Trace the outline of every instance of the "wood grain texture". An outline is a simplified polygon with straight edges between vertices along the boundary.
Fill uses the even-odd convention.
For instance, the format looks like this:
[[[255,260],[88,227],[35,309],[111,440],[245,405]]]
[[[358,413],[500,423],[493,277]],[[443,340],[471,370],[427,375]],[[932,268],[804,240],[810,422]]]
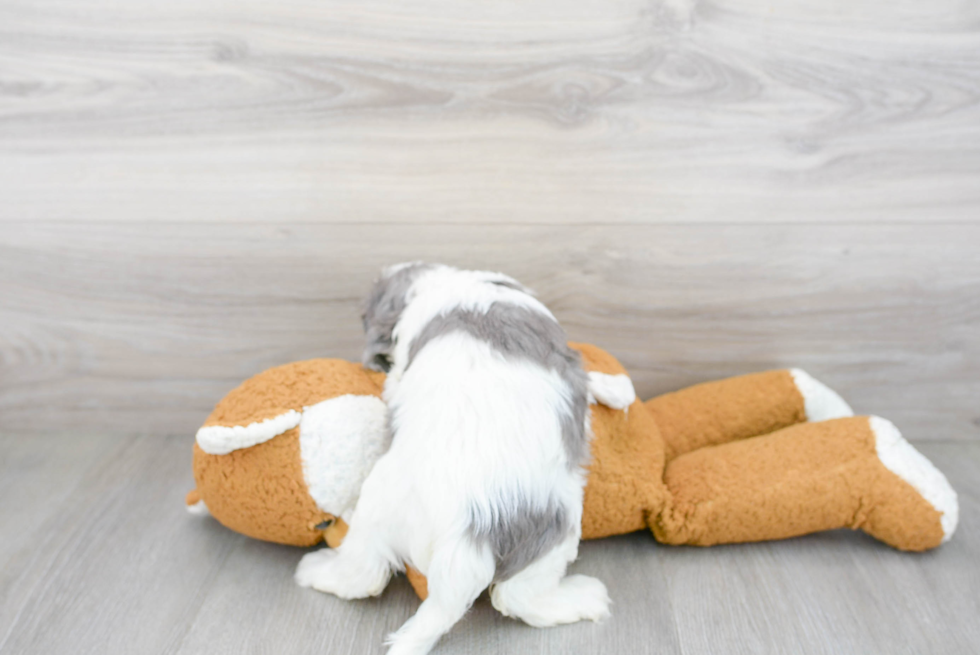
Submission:
[[[643,223],[656,222],[974,222],[980,200],[980,9],[962,0],[767,3],[760,0],[633,0],[518,3],[398,2],[180,0],[151,6],[108,0],[6,0],[0,8],[0,220],[114,221],[379,222]]]
[[[15,473],[23,487],[42,491],[18,496],[18,507],[0,503],[0,520],[6,548],[12,516],[40,516],[20,542],[30,545],[30,557],[0,559],[0,654],[64,652],[105,655],[209,655],[303,653],[331,655],[381,652],[384,636],[413,614],[419,604],[404,578],[395,578],[380,598],[349,602],[295,586],[290,576],[305,550],[253,541],[226,530],[211,519],[186,515],[182,492],[192,484],[189,462],[190,438],[79,439],[73,434],[18,439],[8,434],[0,438],[0,481]],[[899,553],[857,532],[837,531],[777,542],[703,548],[657,546],[648,532],[584,543],[572,571],[599,576],[607,584],[614,604],[608,621],[539,630],[498,615],[484,595],[432,652],[477,654],[502,653],[590,654],[599,652],[704,655],[709,653],[810,655],[972,653],[980,639],[980,443],[924,443],[920,449],[944,471],[961,498],[959,531],[942,548],[922,554]],[[66,474],[71,479],[72,493],[44,489]]]
[[[885,225],[583,226],[469,226],[97,224],[12,223],[0,232],[0,425],[26,433],[74,429],[122,434],[192,434],[219,398],[245,378],[268,367],[298,359],[326,356],[358,359],[361,343],[359,302],[383,264],[417,258],[507,271],[531,286],[554,311],[572,339],[597,343],[617,355],[631,372],[642,398],[694,383],[768,368],[800,366],[841,392],[859,412],[886,415],[912,439],[980,439],[980,253],[980,225],[889,226]]]
[[[23,609],[22,600],[44,583],[43,576],[51,554],[40,551],[37,546],[53,536],[63,535],[62,528],[73,521],[73,517],[64,515],[64,507],[68,501],[86,481],[85,473],[100,460],[112,457],[122,446],[120,438],[109,435],[93,435],[28,439],[0,433],[0,496],[3,500],[0,509],[0,643]]]
[[[215,575],[231,550],[247,538],[228,531],[221,533],[201,531],[198,524],[188,523],[181,497],[192,485],[187,439],[114,439],[116,447],[106,453],[95,449],[100,439],[80,439],[78,434],[27,440],[27,448],[45,449],[51,439],[68,453],[89,447],[96,457],[80,458],[68,470],[85,473],[72,494],[50,508],[50,494],[40,494],[21,502],[48,518],[30,534],[31,559],[23,566],[3,564],[3,576],[14,580],[0,619],[0,652],[5,654],[59,652],[86,653],[172,653],[194,619]],[[40,474],[51,479],[56,471],[42,464]]]

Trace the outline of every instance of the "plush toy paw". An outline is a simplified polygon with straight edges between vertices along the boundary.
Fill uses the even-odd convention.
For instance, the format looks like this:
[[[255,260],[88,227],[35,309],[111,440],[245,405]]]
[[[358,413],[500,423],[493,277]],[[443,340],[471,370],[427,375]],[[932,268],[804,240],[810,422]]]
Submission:
[[[385,589],[390,573],[383,564],[373,564],[359,557],[344,556],[340,549],[324,548],[304,555],[296,569],[294,579],[299,586],[308,587],[346,599],[355,599],[378,595]]]
[[[836,392],[801,369],[794,368],[790,370],[794,382],[804,401],[805,411],[808,422],[816,422],[826,420],[854,416],[853,412],[849,405]]]
[[[957,495],[944,475],[922,454],[906,441],[894,424],[884,418],[873,416],[868,420],[875,437],[875,448],[879,459],[886,468],[914,488],[941,516],[942,542],[948,541],[955,531],[958,521],[958,500]]]

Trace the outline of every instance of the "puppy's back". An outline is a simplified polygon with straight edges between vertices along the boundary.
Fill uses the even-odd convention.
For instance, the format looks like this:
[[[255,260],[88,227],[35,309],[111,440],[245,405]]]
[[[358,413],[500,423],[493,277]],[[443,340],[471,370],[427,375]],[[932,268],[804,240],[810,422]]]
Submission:
[[[580,529],[583,467],[588,458],[587,417],[587,378],[577,353],[568,347],[566,335],[551,313],[516,282],[497,274],[431,269],[419,273],[392,338],[394,384],[389,398],[396,445],[429,451],[435,469],[417,474],[443,477],[432,503],[453,504],[444,494],[459,496],[468,539],[489,545],[497,564],[496,581],[506,580]]]

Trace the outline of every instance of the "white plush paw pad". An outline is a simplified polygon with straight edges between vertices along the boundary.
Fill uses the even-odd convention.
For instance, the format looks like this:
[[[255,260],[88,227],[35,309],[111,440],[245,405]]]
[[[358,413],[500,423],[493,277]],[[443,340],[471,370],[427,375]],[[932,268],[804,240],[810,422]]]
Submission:
[[[853,416],[853,410],[836,392],[800,369],[791,369],[790,373],[798,390],[803,397],[808,422],[813,422]]]
[[[947,541],[955,531],[958,521],[958,500],[955,492],[944,475],[923,455],[904,439],[894,424],[883,418],[873,416],[868,419],[876,440],[876,452],[881,462],[891,471],[907,482],[920,493],[923,498],[942,514],[941,523],[944,533],[943,542]]]
[[[211,515],[206,505],[202,499],[193,504],[186,505],[186,511],[192,515],[201,516],[206,516]]]
[[[600,621],[610,616],[609,606],[611,602],[605,585],[598,579],[582,575],[571,575],[564,578],[560,584],[561,590],[573,597],[581,619],[585,620]]]

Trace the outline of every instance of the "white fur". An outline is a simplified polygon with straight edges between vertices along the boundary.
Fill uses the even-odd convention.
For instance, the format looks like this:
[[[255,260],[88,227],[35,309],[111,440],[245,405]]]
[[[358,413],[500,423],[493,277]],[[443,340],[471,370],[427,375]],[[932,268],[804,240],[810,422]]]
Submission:
[[[804,399],[806,416],[809,422],[814,422],[838,418],[854,416],[853,411],[850,407],[837,393],[802,370],[793,368],[790,372],[797,388]]]
[[[199,501],[193,504],[186,506],[187,512],[193,515],[200,516],[206,516],[211,515],[206,505],[203,500],[199,500]]]
[[[514,508],[522,498],[543,509],[549,497],[558,498],[577,532],[537,562],[563,560],[560,573],[537,576],[520,572],[509,580],[523,580],[522,585],[501,583],[504,608],[538,626],[588,618],[601,618],[609,601],[604,588],[597,580],[560,586],[565,562],[574,557],[581,518],[584,470],[568,470],[559,417],[568,407],[569,387],[557,374],[531,362],[502,358],[490,345],[463,332],[452,332],[429,341],[406,370],[407,352],[412,339],[434,317],[457,306],[485,312],[494,300],[503,299],[552,315],[530,296],[512,289],[483,283],[487,275],[439,267],[418,277],[409,294],[409,302],[395,330],[397,341],[384,393],[391,415],[394,439],[365,480],[343,544],[336,551],[322,550],[305,556],[296,571],[296,582],[349,599],[381,593],[392,571],[407,563],[427,576],[429,596],[412,619],[391,636],[391,653],[420,655],[428,652],[494,578],[495,563],[487,543],[475,543],[467,533],[473,514],[489,516]],[[546,596],[566,610],[519,611]],[[524,571],[547,565],[534,563]]]
[[[387,409],[383,401],[376,396],[347,394],[304,408],[300,426],[300,449],[303,473],[310,495],[321,510],[349,520],[364,480],[379,458],[388,449],[389,439],[386,424]]]
[[[583,620],[599,621],[609,616],[609,597],[603,584],[597,579],[580,575],[565,576],[567,564],[577,558],[578,538],[568,540],[506,581],[494,586],[491,592],[491,602],[496,609],[506,616],[518,618],[535,627],[544,627]]]
[[[907,482],[942,515],[940,520],[944,534],[943,542],[947,541],[954,533],[958,522],[958,500],[957,495],[943,474],[923,455],[904,439],[894,424],[883,418],[873,416],[868,419],[875,438],[876,453],[884,466]]]
[[[589,373],[589,382],[590,402],[596,401],[610,408],[618,410],[626,410],[636,399],[636,394],[631,380],[628,375],[622,374],[612,375],[594,371]]]
[[[209,426],[200,428],[195,436],[199,446],[204,452],[214,455],[224,455],[239,449],[248,448],[267,441],[278,435],[295,427],[300,423],[301,413],[294,410],[290,410],[280,415],[244,426]]]

